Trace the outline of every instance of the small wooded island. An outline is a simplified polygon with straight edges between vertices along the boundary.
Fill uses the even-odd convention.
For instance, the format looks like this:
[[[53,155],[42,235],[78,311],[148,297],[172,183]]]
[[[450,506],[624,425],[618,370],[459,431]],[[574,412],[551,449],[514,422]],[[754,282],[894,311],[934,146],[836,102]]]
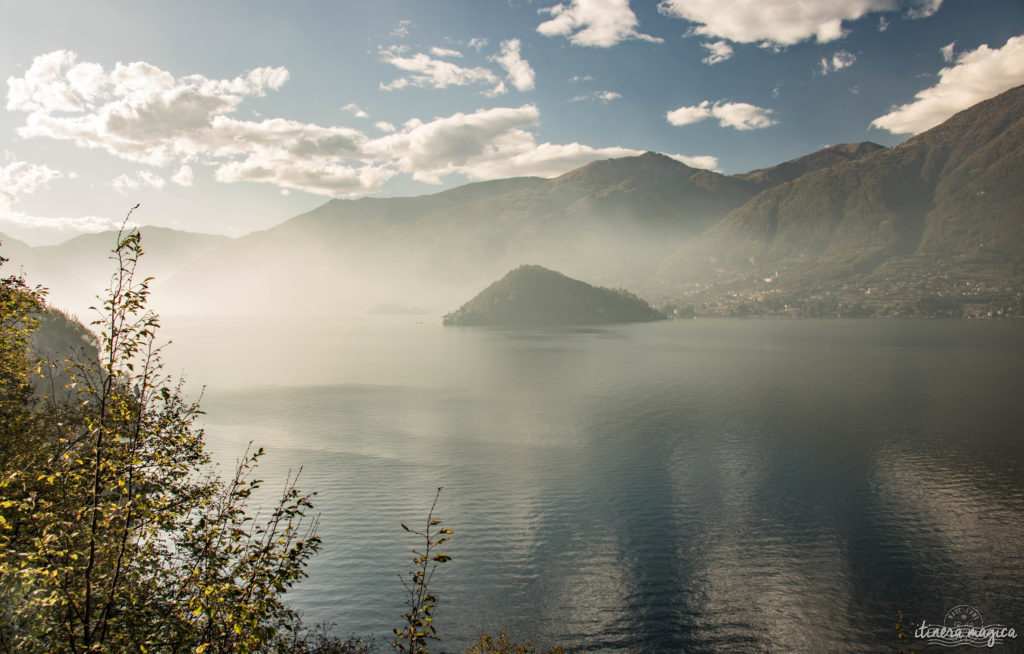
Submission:
[[[665,319],[663,314],[635,295],[624,290],[596,287],[537,265],[522,265],[489,286],[457,310],[444,316],[442,324],[458,326],[501,326],[508,327],[611,324],[616,323],[643,322]]]

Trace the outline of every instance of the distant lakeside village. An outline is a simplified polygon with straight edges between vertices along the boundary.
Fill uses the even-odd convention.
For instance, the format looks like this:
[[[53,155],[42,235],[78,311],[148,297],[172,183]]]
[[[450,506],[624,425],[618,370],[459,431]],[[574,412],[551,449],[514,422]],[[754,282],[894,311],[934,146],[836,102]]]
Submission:
[[[743,283],[695,282],[659,304],[661,310],[671,318],[718,317],[839,318],[948,318],[983,319],[1024,318],[1024,282],[987,275],[918,271],[902,271],[860,282],[843,281],[826,290],[806,291],[784,284],[784,274],[777,271],[756,281],[748,280]]]

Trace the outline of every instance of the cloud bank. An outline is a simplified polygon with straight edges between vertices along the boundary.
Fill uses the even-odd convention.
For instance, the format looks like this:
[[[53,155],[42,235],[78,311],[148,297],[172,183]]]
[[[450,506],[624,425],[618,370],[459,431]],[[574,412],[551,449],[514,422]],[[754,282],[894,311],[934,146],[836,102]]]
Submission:
[[[976,49],[960,53],[956,58],[956,64],[939,70],[939,83],[917,93],[913,102],[896,107],[887,114],[873,120],[871,126],[886,130],[894,134],[916,134],[936,126],[957,112],[1009,89],[1024,83],[1024,35],[1009,38],[1002,48],[992,49],[985,43]]]
[[[72,51],[56,51],[36,58],[23,77],[8,79],[7,109],[26,113],[25,124],[17,130],[21,137],[67,141],[165,172],[142,171],[117,182],[122,190],[171,182],[184,186],[194,183],[196,165],[212,168],[213,178],[221,183],[258,182],[330,197],[352,197],[375,191],[396,174],[408,174],[418,180],[435,183],[451,173],[479,179],[526,175],[552,176],[597,159],[638,154],[642,152],[620,147],[594,148],[580,144],[537,143],[533,131],[540,121],[536,105],[494,108],[424,120],[413,119],[400,126],[377,122],[378,137],[343,125],[322,125],[279,118],[241,120],[234,115],[245,99],[278,90],[289,78],[285,68],[258,68],[232,79],[210,79],[198,74],[178,77],[144,62],[118,64],[109,72],[97,63],[79,62]],[[514,87],[532,85],[532,69],[520,58],[518,43],[504,42],[499,56]],[[394,53],[410,71],[434,81],[459,72],[437,67],[428,56],[404,57]],[[672,155],[704,167],[716,167],[715,158]],[[15,198],[31,186],[30,182],[7,182]],[[53,179],[56,171],[32,170],[36,180]],[[29,174],[12,168],[11,179]],[[346,109],[356,115],[360,110],[353,106]]]

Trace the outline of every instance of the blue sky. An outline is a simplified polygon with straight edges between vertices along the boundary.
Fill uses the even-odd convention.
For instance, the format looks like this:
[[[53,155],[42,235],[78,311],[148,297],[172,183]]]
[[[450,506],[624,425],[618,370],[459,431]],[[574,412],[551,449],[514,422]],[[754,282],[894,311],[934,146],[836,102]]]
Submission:
[[[554,176],[590,161],[656,150],[690,164],[732,174],[767,166],[834,144],[867,140],[892,146],[982,99],[1024,83],[1024,4],[1019,0],[568,0],[458,0],[351,2],[0,2],[0,62],[5,106],[0,112],[0,232],[35,243],[53,242],[115,224],[137,202],[139,223],[234,235],[266,228],[333,198],[426,194],[475,180],[522,175]]]

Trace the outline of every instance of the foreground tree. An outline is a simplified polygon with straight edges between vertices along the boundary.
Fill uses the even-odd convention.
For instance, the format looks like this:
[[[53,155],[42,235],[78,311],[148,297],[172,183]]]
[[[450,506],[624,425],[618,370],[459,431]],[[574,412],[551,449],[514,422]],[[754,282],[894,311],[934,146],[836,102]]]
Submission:
[[[44,299],[42,292],[11,276],[0,283],[0,609],[0,652],[255,652],[344,651],[336,641],[304,632],[298,615],[283,602],[283,594],[305,574],[304,568],[319,546],[310,495],[298,490],[292,477],[267,519],[257,520],[246,503],[261,482],[253,476],[262,449],[245,453],[229,480],[213,474],[201,430],[194,425],[201,409],[163,372],[156,337],[158,318],[146,309],[149,279],[138,279],[134,271],[142,252],[139,232],[121,230],[113,257],[117,268],[94,325],[100,333],[100,360],[34,361],[29,340]],[[46,387],[50,392],[33,392],[32,375]],[[53,379],[69,380],[70,390],[54,388]]]

